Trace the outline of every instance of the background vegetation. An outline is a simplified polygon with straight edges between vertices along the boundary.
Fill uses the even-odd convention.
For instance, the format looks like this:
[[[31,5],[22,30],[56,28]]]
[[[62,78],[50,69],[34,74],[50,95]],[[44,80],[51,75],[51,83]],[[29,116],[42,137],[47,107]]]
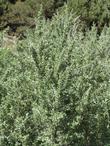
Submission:
[[[0,0],[0,28],[2,29],[7,27],[8,25],[9,27],[11,32],[21,33],[28,28],[32,28],[35,27],[35,18],[39,10],[41,3],[43,6],[43,14],[46,18],[47,19],[51,19],[54,14],[59,7],[63,6],[65,2],[67,2],[70,10],[71,11],[72,9],[75,14],[76,12],[76,16],[80,16],[80,19],[82,23],[83,27],[83,29],[81,30],[85,31],[85,29],[90,28],[93,24],[94,22],[97,27],[97,30],[99,34],[106,23],[107,26],[109,26],[110,18],[110,0],[66,0],[22,0]]]
[[[7,27],[11,28],[10,29],[11,34],[16,32],[16,34],[19,33],[17,34],[21,33],[28,28],[31,28],[35,27],[35,22],[34,20],[42,4],[43,10],[43,14],[45,17],[50,19],[55,11],[58,7],[62,6],[65,0],[36,0],[38,1],[34,0],[0,0],[0,28],[2,29]]]

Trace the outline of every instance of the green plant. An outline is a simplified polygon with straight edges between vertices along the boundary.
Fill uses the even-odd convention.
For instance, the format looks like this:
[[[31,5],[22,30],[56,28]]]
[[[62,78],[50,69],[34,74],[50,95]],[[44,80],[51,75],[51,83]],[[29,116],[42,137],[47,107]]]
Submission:
[[[77,30],[79,19],[74,17],[73,13],[69,12],[67,6],[65,6],[61,13],[54,16],[52,21],[47,21],[39,14],[35,31],[27,33],[27,39],[23,40],[18,43],[16,55],[14,54],[4,48],[0,48],[0,146],[21,146],[19,145],[27,146],[97,146],[110,144],[110,91],[110,43],[109,39],[110,35],[110,28],[104,28],[100,36],[97,36],[97,32],[94,26],[91,31],[86,32],[85,37],[83,33]]]

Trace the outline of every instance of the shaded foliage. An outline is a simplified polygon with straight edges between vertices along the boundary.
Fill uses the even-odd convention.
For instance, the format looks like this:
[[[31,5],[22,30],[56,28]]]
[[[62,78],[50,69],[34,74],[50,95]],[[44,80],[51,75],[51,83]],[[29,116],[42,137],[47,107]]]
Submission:
[[[50,18],[51,18],[55,11],[58,7],[63,5],[64,2],[63,1],[55,0],[23,0],[9,0],[5,1],[1,1],[2,4],[0,8],[0,15],[1,13],[0,20],[0,25],[1,29],[6,28],[8,25],[10,28],[11,32],[17,32],[19,33],[28,28],[36,26],[35,25],[34,20],[42,4],[43,8],[43,13],[47,19]],[[3,6],[7,6],[7,9],[5,13],[5,7]]]

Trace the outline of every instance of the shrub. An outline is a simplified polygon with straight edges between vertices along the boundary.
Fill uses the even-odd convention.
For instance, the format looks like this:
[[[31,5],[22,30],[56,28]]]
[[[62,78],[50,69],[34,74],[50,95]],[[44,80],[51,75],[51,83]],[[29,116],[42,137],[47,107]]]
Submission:
[[[109,39],[110,35],[110,28],[105,27],[100,36],[97,36],[96,28],[94,26],[91,31],[88,31],[84,36],[82,32],[77,32],[77,27],[79,22],[78,18],[74,18],[73,14],[68,12],[67,6],[62,13],[54,17],[51,22],[46,20],[39,15],[36,28],[34,32],[28,32],[27,40],[22,40],[18,45],[16,54],[11,53],[10,50],[0,48],[0,145],[3,146],[71,146],[98,146],[102,145],[105,146],[110,144],[110,99],[110,45]]]

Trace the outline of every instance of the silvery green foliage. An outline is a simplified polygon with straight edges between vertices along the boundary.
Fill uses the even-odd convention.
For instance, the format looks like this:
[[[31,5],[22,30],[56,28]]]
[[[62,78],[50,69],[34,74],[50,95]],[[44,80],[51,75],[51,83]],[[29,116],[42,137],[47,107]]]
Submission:
[[[19,44],[17,49],[19,53],[17,56],[12,54],[10,51],[6,51],[0,48],[0,121],[0,145],[3,146],[73,146],[98,146],[102,145],[105,146],[110,144],[110,91],[110,43],[109,39],[110,35],[110,28],[105,28],[100,36],[97,36],[97,33],[94,27],[84,35],[82,32],[78,32],[77,29],[79,21],[78,18],[74,18],[73,14],[68,12],[68,8],[66,6],[62,13],[55,16],[51,22],[44,19],[39,16],[37,22],[36,28],[34,32],[29,32],[26,40],[24,40]]]

